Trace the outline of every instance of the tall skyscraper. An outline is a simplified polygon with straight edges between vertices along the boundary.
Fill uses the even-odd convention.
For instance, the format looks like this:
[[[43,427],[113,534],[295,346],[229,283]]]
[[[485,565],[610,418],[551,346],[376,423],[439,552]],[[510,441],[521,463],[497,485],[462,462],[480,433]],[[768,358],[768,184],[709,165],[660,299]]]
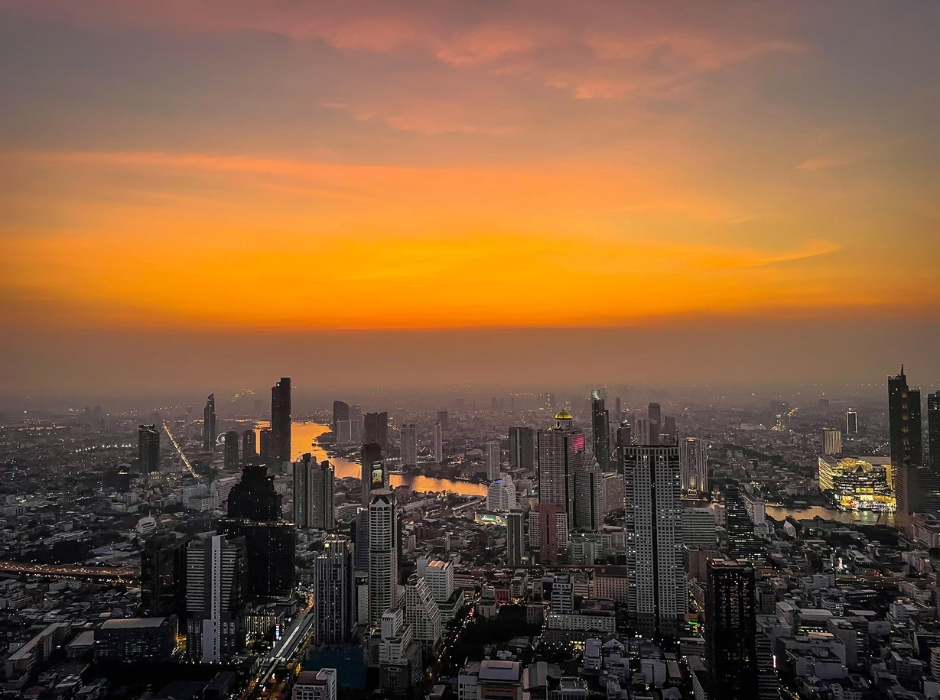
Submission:
[[[930,468],[936,474],[940,474],[940,391],[927,395],[928,450]]]
[[[606,512],[603,506],[603,492],[601,486],[601,479],[602,473],[594,468],[587,468],[573,476],[575,497],[573,511],[569,523],[573,529],[593,531],[600,529],[603,523]]]
[[[319,465],[310,453],[305,453],[300,460],[293,463],[293,515],[295,526],[299,529],[312,529],[330,530],[335,527],[334,491],[334,470],[331,464],[325,460]]]
[[[707,445],[702,439],[688,437],[679,440],[679,447],[681,478],[681,487],[683,492],[690,492],[707,493],[708,489],[707,482]]]
[[[433,431],[433,446],[434,460],[437,464],[441,464],[443,461],[443,449],[442,436],[443,430],[441,422],[436,422]]]
[[[515,486],[508,474],[505,479],[497,479],[489,484],[487,496],[487,510],[495,512],[505,512],[516,508],[516,493]]]
[[[592,392],[592,432],[594,456],[602,472],[610,471],[609,415],[604,401],[596,390]]]
[[[411,574],[405,586],[405,623],[412,628],[414,639],[420,642],[425,650],[431,654],[435,654],[441,644],[442,636],[442,623],[440,610],[434,599],[431,588],[425,578]]]
[[[357,573],[364,572],[368,575],[369,565],[369,508],[360,508],[357,513],[354,522],[354,568]]]
[[[687,598],[682,555],[683,543],[681,523],[681,482],[678,446],[632,446],[624,448],[622,471],[625,483],[625,529],[630,590],[628,608],[629,616],[636,620],[640,633],[646,636],[676,636],[687,609]]]
[[[511,468],[517,468],[526,470],[535,468],[536,464],[535,439],[535,432],[533,428],[527,427],[511,427],[509,430],[509,459]]]
[[[387,412],[375,412],[371,413],[366,413],[364,421],[364,429],[363,442],[366,444],[374,442],[378,444],[384,453],[388,448],[388,416]]]
[[[361,501],[363,507],[368,508],[371,503],[371,491],[375,488],[384,488],[385,482],[385,469],[382,463],[383,452],[378,443],[372,442],[363,445],[361,451],[361,486],[362,490]],[[373,486],[377,481],[381,486]]]
[[[635,443],[639,445],[655,445],[653,432],[655,428],[649,419],[643,418],[638,418],[633,423],[632,438]]]
[[[676,418],[673,416],[663,416],[663,425],[660,431],[660,435],[667,435],[667,440],[665,444],[676,445],[677,433]]]
[[[705,619],[706,639],[706,655],[709,684],[708,697],[725,698],[729,700],[751,700],[758,697],[758,663],[756,645],[756,594],[754,570],[750,562],[743,560],[736,561],[713,559],[707,562],[707,585]]]
[[[141,551],[141,615],[147,617],[165,617],[176,614],[181,621],[185,617],[186,550],[187,538],[178,538],[174,535],[150,537]]]
[[[353,565],[353,546],[348,538],[331,534],[324,543],[323,549],[314,560],[314,606],[313,613],[315,620],[313,634],[315,643],[320,646],[339,647],[352,641],[356,623],[355,607],[356,603],[356,596]]]
[[[584,466],[584,434],[573,426],[573,416],[568,412],[563,410],[555,415],[555,427],[538,432],[538,467],[539,503],[558,505],[567,515],[569,524],[573,522],[574,500],[574,476],[582,471]]]
[[[370,625],[379,625],[383,614],[398,603],[398,515],[393,491],[383,489],[373,493],[369,511],[369,617]]]
[[[224,662],[241,649],[245,639],[244,624],[247,556],[244,539],[204,533],[188,543],[186,553],[187,570],[186,577],[187,652],[191,660],[206,663]]]
[[[292,460],[291,443],[291,381],[289,377],[283,377],[272,388],[271,417],[273,460],[279,464],[283,462]]]
[[[440,424],[443,430],[447,430],[449,422],[449,414],[447,410],[438,410],[436,416],[436,422]]]
[[[216,419],[214,394],[210,394],[207,398],[206,404],[204,408],[203,435],[203,447],[206,452],[214,451],[217,433],[216,428]]]
[[[152,473],[157,473],[160,469],[160,434],[156,425],[140,425],[138,432],[138,462],[140,474],[145,477]]]
[[[273,455],[274,451],[273,446],[272,430],[268,427],[259,429],[259,453],[260,463],[264,465],[269,465],[273,460]]]
[[[416,426],[412,424],[401,425],[400,434],[400,440],[401,462],[402,466],[417,466],[417,439]]]
[[[649,431],[649,436],[650,442],[647,444],[659,444],[659,436],[662,431],[663,426],[660,403],[650,403],[648,406],[648,418],[650,422]]]
[[[853,409],[849,408],[846,414],[846,435],[856,435],[858,432],[858,413]]]
[[[829,455],[842,454],[843,450],[842,435],[841,430],[832,428],[823,428],[822,433],[823,451],[824,455]]]
[[[239,435],[237,431],[227,431],[224,437],[224,468],[227,470],[236,470],[239,465]]]
[[[267,468],[263,466],[249,465],[244,468],[240,482],[232,487],[229,493],[227,503],[227,513],[229,518],[259,521],[278,521],[282,519],[281,506],[281,497],[275,490],[272,476],[267,476]]]
[[[742,493],[736,484],[727,487],[725,494],[725,512],[726,528],[729,539],[729,555],[734,559],[749,559],[755,561],[760,561],[765,557],[764,546],[754,533],[754,524],[747,512],[747,508]]]
[[[350,412],[349,405],[342,401],[333,401],[332,420],[331,426],[334,432],[337,430],[337,423],[340,421],[348,421],[350,418]]]
[[[903,528],[909,525],[911,513],[916,512],[917,502],[917,467],[922,464],[922,438],[920,389],[909,389],[902,365],[900,375],[888,378],[889,428],[893,483],[897,502],[895,520],[898,526]]]
[[[248,429],[242,432],[242,457],[244,465],[253,464],[257,457],[256,434],[254,429]]]
[[[485,460],[487,475],[487,479],[492,482],[500,479],[501,459],[500,441],[496,440],[491,440],[486,443]]]
[[[508,513],[506,517],[507,527],[507,566],[519,566],[523,564],[525,557],[525,548],[523,522],[524,512],[516,510]]]

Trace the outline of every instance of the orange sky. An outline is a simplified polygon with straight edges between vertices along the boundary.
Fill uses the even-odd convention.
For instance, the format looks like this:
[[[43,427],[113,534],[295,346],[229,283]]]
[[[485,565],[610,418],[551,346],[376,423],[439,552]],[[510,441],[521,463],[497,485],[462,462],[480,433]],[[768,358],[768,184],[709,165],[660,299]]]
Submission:
[[[229,333],[466,328],[637,327],[710,319],[880,319],[900,313],[918,323],[934,323],[940,304],[940,220],[937,124],[938,7],[840,3],[578,3],[481,3],[368,2],[319,7],[320,3],[132,1],[0,0],[0,63],[14,68],[0,74],[0,325],[11,332],[79,330]]]

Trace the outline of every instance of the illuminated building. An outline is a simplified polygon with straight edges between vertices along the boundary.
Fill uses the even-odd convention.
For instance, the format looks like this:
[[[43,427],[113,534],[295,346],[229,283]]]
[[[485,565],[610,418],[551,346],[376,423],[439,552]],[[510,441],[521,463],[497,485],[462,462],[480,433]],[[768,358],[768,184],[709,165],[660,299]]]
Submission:
[[[206,404],[204,408],[203,435],[203,449],[207,452],[214,451],[217,432],[216,431],[216,424],[215,403],[214,394],[210,394],[207,398]]]
[[[313,637],[317,645],[338,647],[352,641],[356,623],[355,607],[356,601],[353,568],[353,546],[348,538],[335,535],[331,535],[324,543],[323,549],[314,559],[314,602],[313,615],[315,619]]]
[[[731,561],[712,559],[707,563],[707,591],[705,615],[706,631],[706,654],[710,686],[709,697],[733,700],[749,700],[758,697],[758,665],[756,645],[756,593],[754,569],[750,562],[743,560]]]
[[[414,639],[420,642],[427,652],[432,654],[436,652],[441,642],[442,632],[441,612],[433,596],[432,590],[425,578],[413,575],[408,578],[405,588],[405,610],[404,619],[406,624],[411,626]]]
[[[842,454],[843,448],[842,434],[841,430],[830,428],[822,428],[823,450],[823,454],[830,455]]]
[[[385,489],[373,492],[369,513],[369,621],[371,625],[378,625],[382,620],[383,614],[398,605],[398,521],[394,493]]]
[[[894,511],[896,506],[895,494],[889,483],[887,465],[876,461],[876,457],[857,458],[849,457],[838,459],[828,456],[818,458],[818,480],[820,492],[830,492],[835,505],[842,510],[856,510]]]
[[[575,491],[574,476],[582,471],[584,466],[584,434],[573,426],[573,416],[568,412],[563,410],[555,415],[555,427],[538,432],[538,466],[539,504],[557,505],[566,513],[569,523],[573,522]]]
[[[271,421],[273,456],[273,461],[278,464],[291,461],[292,457],[291,448],[291,381],[289,377],[283,377],[272,388]]]
[[[707,482],[707,445],[702,439],[690,437],[679,440],[679,448],[681,479],[681,488],[684,493],[690,492],[707,493],[708,489]]]
[[[361,500],[362,506],[368,508],[371,502],[371,490],[380,489],[387,487],[387,476],[382,459],[382,449],[377,443],[371,442],[363,445],[361,451],[361,485],[362,491]]]
[[[160,436],[159,431],[155,425],[140,425],[138,433],[138,463],[140,474],[145,477],[154,472],[159,472],[160,468]]]
[[[247,559],[245,539],[204,533],[188,543],[186,553],[187,652],[191,661],[206,663],[216,663],[225,661],[242,647],[245,638],[244,625]]]
[[[754,523],[748,511],[742,491],[735,485],[727,487],[725,495],[725,522],[729,543],[728,547],[730,556],[734,559],[740,559],[744,558],[756,561],[764,560],[764,547],[761,541],[754,535]]]
[[[856,411],[850,408],[846,414],[846,435],[856,435],[858,432],[858,415]]]
[[[516,490],[511,478],[507,476],[506,478],[493,481],[488,487],[487,504],[487,510],[495,512],[505,512],[516,508]]]
[[[940,474],[940,391],[927,395],[928,450],[929,460],[929,465],[935,474]]]
[[[335,526],[334,493],[334,469],[326,459],[320,464],[307,452],[300,461],[294,462],[293,469],[293,515],[295,526],[300,529],[312,528],[330,530]]]
[[[624,475],[626,509],[624,523],[630,584],[629,616],[636,622],[643,636],[676,636],[687,609],[687,595],[684,575],[679,450],[678,446],[632,446],[623,448],[622,470]]]
[[[400,431],[400,453],[402,466],[417,466],[417,438],[416,427],[413,423],[409,425],[402,425]]]
[[[917,490],[916,481],[916,467],[922,464],[922,445],[920,389],[909,389],[902,365],[899,375],[888,378],[889,427],[891,456],[892,480],[896,498],[896,512],[895,521],[900,528],[908,527],[910,514],[916,511]]]

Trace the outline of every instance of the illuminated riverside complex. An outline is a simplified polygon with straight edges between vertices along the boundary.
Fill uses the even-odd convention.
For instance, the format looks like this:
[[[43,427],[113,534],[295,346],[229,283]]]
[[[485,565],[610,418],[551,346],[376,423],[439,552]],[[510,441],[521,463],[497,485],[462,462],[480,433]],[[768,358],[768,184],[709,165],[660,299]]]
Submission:
[[[885,459],[876,457],[857,458],[853,457],[834,458],[830,456],[821,456],[818,461],[820,491],[830,493],[834,504],[842,510],[865,510],[894,512],[896,505],[896,500],[890,480],[890,473]]]

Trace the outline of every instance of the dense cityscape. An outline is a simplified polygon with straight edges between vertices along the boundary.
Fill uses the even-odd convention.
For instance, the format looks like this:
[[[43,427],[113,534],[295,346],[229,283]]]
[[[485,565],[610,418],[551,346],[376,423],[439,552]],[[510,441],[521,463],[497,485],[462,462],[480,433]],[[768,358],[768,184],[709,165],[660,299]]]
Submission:
[[[849,399],[803,390],[792,397],[724,396],[692,400],[653,391],[618,385],[583,392],[483,394],[403,401],[364,396],[361,402],[297,400],[286,376],[265,393],[210,394],[203,404],[114,412],[98,407],[15,410],[2,415],[3,558],[0,562],[0,620],[5,696],[65,698],[336,698],[340,697],[613,699],[798,698],[809,699],[940,698],[940,518],[940,391],[922,397],[900,369],[880,398],[859,393]]]

